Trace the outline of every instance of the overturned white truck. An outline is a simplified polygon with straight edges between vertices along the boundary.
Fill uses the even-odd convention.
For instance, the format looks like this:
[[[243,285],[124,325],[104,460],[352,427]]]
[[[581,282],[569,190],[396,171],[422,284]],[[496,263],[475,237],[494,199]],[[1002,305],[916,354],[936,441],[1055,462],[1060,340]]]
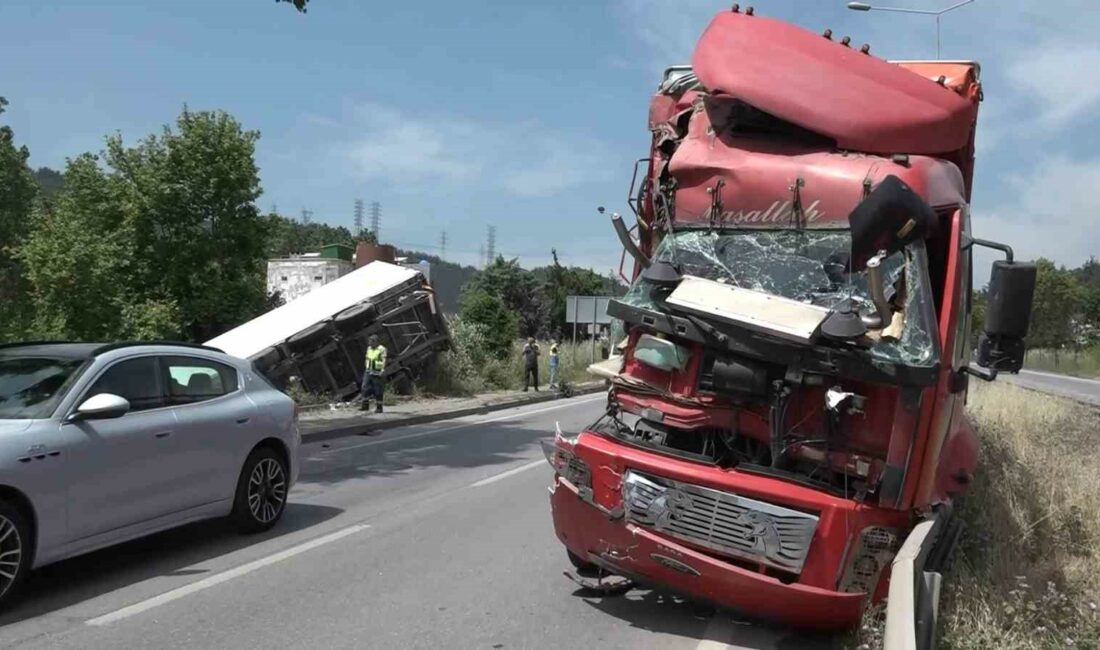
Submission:
[[[231,355],[252,361],[257,369],[281,390],[296,376],[306,390],[345,399],[355,394],[362,380],[367,338],[374,333],[388,349],[387,379],[399,374],[411,380],[426,363],[450,344],[446,322],[439,310],[434,292],[421,273],[415,270],[381,261],[375,261],[284,305],[243,324],[207,342]]]

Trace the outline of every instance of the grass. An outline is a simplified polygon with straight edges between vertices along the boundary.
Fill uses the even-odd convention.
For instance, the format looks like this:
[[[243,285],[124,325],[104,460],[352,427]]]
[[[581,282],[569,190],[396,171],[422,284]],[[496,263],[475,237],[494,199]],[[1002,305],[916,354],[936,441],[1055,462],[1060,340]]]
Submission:
[[[939,648],[955,650],[1088,648],[1100,649],[1100,455],[1100,412],[1072,401],[1027,390],[1002,382],[971,385],[968,408],[980,439],[979,467],[969,493],[960,501],[960,513],[966,525],[956,556],[945,577],[940,604]],[[862,627],[846,641],[852,648],[882,648],[883,612],[869,612]]]
[[[969,494],[963,500],[960,513],[968,525],[953,568],[945,577],[945,588],[941,602],[941,647],[954,649],[1005,648],[1035,649],[1058,648],[1100,648],[1100,507],[1100,411],[1066,400],[999,383],[974,385],[968,406],[981,439],[980,466]]]
[[[1081,377],[1092,378],[1100,377],[1100,345],[1095,345],[1091,347],[1078,350],[1063,350],[1059,351],[1040,349],[1029,350],[1025,359],[1025,367],[1034,370],[1053,372]]]
[[[434,368],[424,373],[419,387],[426,395],[463,396],[498,390],[518,390],[523,388],[524,376],[524,364],[522,353],[524,341],[516,340],[508,356],[502,359],[490,357],[478,353],[462,343],[461,337],[455,337],[456,343],[452,350],[440,356]],[[564,343],[559,345],[559,363],[558,380],[573,384],[594,379],[585,372],[591,358],[591,345]],[[544,390],[549,386],[549,359],[550,341],[538,341],[541,353],[538,367],[540,388]]]

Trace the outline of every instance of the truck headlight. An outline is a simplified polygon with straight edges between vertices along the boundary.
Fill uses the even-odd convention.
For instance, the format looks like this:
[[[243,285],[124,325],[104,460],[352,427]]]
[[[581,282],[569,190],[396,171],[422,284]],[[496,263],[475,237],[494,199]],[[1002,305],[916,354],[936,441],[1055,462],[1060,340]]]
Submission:
[[[555,423],[556,432],[553,440],[541,440],[540,443],[547,460],[557,475],[568,481],[579,489],[591,487],[591,473],[588,466],[572,449],[576,442],[577,436],[571,438],[564,435],[559,424]]]

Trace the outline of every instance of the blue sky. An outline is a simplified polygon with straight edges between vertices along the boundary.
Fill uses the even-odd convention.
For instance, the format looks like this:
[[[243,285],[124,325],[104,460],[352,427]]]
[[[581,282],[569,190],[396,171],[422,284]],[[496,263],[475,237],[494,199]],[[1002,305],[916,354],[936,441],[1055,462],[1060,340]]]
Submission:
[[[147,0],[143,1],[5,0],[0,8],[0,93],[11,102],[4,119],[32,152],[31,164],[61,168],[66,157],[101,149],[104,135],[118,131],[132,141],[172,121],[182,108],[227,110],[262,136],[257,153],[264,190],[259,206],[294,215],[307,206],[318,220],[350,226],[355,198],[382,203],[382,239],[434,252],[443,229],[448,232],[448,258],[473,264],[489,224],[497,226],[498,251],[531,265],[544,264],[555,246],[563,260],[605,272],[618,265],[619,247],[597,204],[623,213],[633,161],[647,154],[646,106],[664,65],[688,61],[695,40],[713,15],[730,3],[705,0],[624,0],[556,2],[374,2],[366,0],[313,0],[305,16],[269,0]],[[1009,240],[1024,258],[1045,255],[1072,266],[1099,254],[1100,118],[1100,12],[1087,0],[1024,2],[980,0],[943,17],[943,57],[980,59],[985,79],[974,209],[976,235]],[[759,0],[757,13],[791,20],[816,31],[829,27],[887,58],[932,58],[936,33],[931,17],[846,10],[842,0]],[[936,0],[890,0],[889,5],[928,9],[947,5]]]

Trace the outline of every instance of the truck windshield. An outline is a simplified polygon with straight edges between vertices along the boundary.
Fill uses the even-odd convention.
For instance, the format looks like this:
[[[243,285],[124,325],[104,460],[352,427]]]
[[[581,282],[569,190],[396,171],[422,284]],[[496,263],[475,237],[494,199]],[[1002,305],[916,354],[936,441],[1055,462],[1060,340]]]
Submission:
[[[74,374],[84,362],[79,359],[28,357],[0,357],[0,419],[36,419],[49,418]]]
[[[851,241],[848,230],[684,230],[665,236],[653,258],[678,265],[682,273],[729,283],[734,286],[759,291],[832,309],[847,298],[853,300],[864,314],[872,312],[873,306],[865,274],[848,274],[846,270]],[[904,317],[901,335],[896,339],[875,340],[868,352],[880,360],[915,366],[933,366],[938,358],[924,244],[917,244],[886,259],[883,264],[888,297],[893,293]],[[637,280],[623,300],[638,307],[656,308],[647,287]]]

